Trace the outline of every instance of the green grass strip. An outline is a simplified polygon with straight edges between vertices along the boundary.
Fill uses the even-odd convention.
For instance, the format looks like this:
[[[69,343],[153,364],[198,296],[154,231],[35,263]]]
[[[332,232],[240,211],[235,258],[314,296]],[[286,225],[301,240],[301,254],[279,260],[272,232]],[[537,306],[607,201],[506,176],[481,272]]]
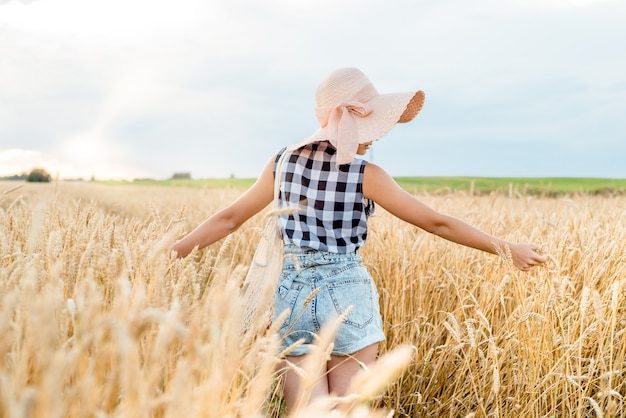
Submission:
[[[478,177],[396,177],[395,179],[401,187],[412,193],[425,192],[466,191],[481,194],[493,192],[514,193],[537,195],[557,195],[574,193],[611,194],[619,194],[626,193],[626,179],[578,178],[570,177],[538,178]],[[183,179],[122,181],[104,181],[98,183],[114,185],[142,185],[174,187],[247,189],[255,182],[255,178],[224,178],[222,179]]]

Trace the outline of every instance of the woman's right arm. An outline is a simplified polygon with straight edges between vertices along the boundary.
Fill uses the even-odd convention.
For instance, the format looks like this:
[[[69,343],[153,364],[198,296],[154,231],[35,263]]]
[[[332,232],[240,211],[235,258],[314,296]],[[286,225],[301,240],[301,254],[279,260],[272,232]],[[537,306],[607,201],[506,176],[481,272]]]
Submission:
[[[173,245],[172,250],[179,257],[185,257],[196,247],[201,249],[223,238],[236,230],[246,221],[265,207],[274,199],[274,175],[273,171],[275,156],[267,163],[256,182],[241,196],[231,204],[208,218],[191,232]]]
[[[428,206],[400,187],[386,171],[374,164],[368,163],[365,168],[363,183],[363,191],[365,197],[372,200],[389,212],[399,218],[431,233],[453,242],[490,253],[495,254],[499,251],[506,253],[510,251],[514,265],[522,270],[527,270],[532,267],[547,262],[547,257],[540,253],[540,248],[533,244],[521,244],[508,242],[490,235],[456,218],[438,212]]]

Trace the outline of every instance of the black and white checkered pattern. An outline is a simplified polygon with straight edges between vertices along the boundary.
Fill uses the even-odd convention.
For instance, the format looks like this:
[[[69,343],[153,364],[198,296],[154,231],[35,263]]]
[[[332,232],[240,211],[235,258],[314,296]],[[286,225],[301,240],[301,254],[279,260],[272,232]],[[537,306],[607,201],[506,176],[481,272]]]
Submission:
[[[336,166],[336,149],[325,140],[307,145],[292,152],[284,162],[279,195],[281,207],[294,210],[280,216],[280,221],[283,233],[283,239],[286,244],[294,244],[300,247],[343,254],[353,252],[362,246],[367,236],[367,218],[374,212],[374,203],[364,198],[362,190],[363,172],[367,162],[356,158],[352,163]],[[277,160],[285,150],[278,153]]]

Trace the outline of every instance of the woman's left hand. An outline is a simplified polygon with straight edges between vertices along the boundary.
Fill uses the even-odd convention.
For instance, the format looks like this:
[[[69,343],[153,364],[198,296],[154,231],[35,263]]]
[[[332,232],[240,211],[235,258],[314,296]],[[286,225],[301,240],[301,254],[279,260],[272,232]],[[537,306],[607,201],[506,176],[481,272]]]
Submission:
[[[514,266],[524,271],[527,271],[533,267],[543,265],[548,259],[548,257],[542,249],[536,245],[528,243],[507,243],[507,245],[510,250],[510,255]]]

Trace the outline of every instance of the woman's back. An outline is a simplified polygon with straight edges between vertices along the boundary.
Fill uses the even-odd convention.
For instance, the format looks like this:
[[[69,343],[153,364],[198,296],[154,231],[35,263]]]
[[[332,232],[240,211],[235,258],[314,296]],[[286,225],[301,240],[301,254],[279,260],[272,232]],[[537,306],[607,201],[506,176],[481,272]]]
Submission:
[[[336,166],[336,149],[327,142],[315,142],[292,152],[285,161],[282,172],[280,201],[281,207],[293,209],[281,215],[281,224],[285,244],[294,244],[299,247],[344,254],[353,252],[362,246],[367,236],[367,218],[373,212],[374,204],[363,197],[363,174],[367,161],[355,158],[352,163]]]

